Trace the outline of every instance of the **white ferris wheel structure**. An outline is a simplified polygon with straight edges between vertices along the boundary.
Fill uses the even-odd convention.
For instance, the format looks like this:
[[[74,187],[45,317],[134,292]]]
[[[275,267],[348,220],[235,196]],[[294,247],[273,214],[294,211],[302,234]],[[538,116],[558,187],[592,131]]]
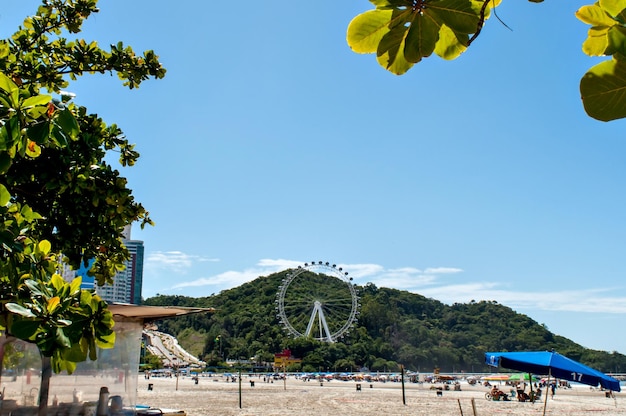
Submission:
[[[334,343],[347,335],[356,322],[359,312],[359,297],[351,278],[342,268],[328,262],[319,261],[307,263],[289,271],[279,287],[276,297],[277,318],[291,336],[296,337],[308,337],[327,342]]]

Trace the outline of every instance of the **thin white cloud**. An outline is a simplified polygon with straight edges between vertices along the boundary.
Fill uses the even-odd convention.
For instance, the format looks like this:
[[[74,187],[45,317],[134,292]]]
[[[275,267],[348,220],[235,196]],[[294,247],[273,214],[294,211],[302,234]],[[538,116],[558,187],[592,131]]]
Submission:
[[[231,288],[253,280],[259,277],[255,269],[251,269],[242,272],[230,271],[218,274],[213,276],[180,283],[171,287],[174,289],[179,289],[189,287],[194,287],[217,286]]]
[[[346,264],[342,264],[337,266],[342,268],[346,271],[350,273],[348,274],[356,279],[362,279],[368,276],[374,276],[379,274],[385,270],[382,266],[374,264],[352,264],[348,265]]]
[[[302,262],[280,259],[261,259],[254,268],[250,268],[243,271],[229,271],[217,274],[213,276],[200,278],[190,281],[182,282],[173,286],[172,289],[179,289],[189,287],[198,287],[211,286],[216,287],[231,288],[253,280],[261,276],[270,274],[298,266],[303,264]]]
[[[168,252],[156,252],[148,253],[144,261],[144,267],[149,271],[157,272],[162,271],[173,272],[183,274],[193,267],[195,263],[210,262],[218,262],[219,259],[187,254],[179,251],[170,251]]]
[[[271,270],[279,271],[297,267],[298,266],[304,264],[301,262],[292,260],[278,259],[261,259],[257,264],[257,266]]]
[[[512,289],[508,285],[490,282],[476,282],[460,285],[446,285],[428,288],[420,288],[412,291],[448,304],[457,303],[466,303],[471,301],[492,300],[515,309],[579,312],[596,313],[612,313],[619,314],[626,313],[626,297],[619,297],[607,296],[614,292],[610,289],[591,289],[552,291],[543,292],[540,288],[530,291],[520,291]]]
[[[463,272],[463,270],[458,268],[446,267],[436,267],[434,268],[428,268],[424,270],[425,275],[426,274],[453,274]]]

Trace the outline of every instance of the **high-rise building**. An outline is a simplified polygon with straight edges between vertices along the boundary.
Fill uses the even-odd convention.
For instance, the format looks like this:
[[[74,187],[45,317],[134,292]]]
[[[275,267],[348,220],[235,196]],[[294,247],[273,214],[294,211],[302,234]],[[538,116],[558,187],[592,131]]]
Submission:
[[[143,241],[131,239],[130,230],[130,225],[125,229],[123,241],[129,252],[129,258],[125,264],[125,269],[115,275],[113,283],[102,286],[95,285],[93,277],[87,276],[87,272],[93,263],[93,259],[86,265],[77,270],[73,270],[63,269],[62,274],[66,280],[70,281],[77,276],[82,276],[82,283],[81,288],[86,289],[94,289],[99,296],[108,303],[119,303],[140,304],[143,279],[143,271],[144,249]]]
[[[109,303],[121,303],[140,304],[143,279],[143,270],[144,248],[143,241],[131,239],[131,230],[129,225],[124,231],[124,237],[123,241],[129,252],[130,256],[126,262],[124,270],[117,273],[112,284],[106,284],[100,287],[96,287],[96,293],[104,300]]]

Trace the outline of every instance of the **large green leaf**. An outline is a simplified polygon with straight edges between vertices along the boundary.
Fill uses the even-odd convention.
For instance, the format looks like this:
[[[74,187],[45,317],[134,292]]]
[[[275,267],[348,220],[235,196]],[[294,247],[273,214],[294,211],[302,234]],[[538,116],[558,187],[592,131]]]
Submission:
[[[8,303],[6,304],[5,305],[6,309],[15,314],[28,318],[33,318],[37,316],[31,311],[31,310],[20,305],[15,303]]]
[[[470,0],[442,0],[428,3],[428,8],[425,9],[424,13],[433,15],[433,17],[452,29],[453,31],[468,34],[475,33],[478,28],[480,20],[480,7],[477,7],[478,4],[482,5],[483,3],[474,2]]]
[[[46,120],[29,125],[27,128],[27,134],[28,138],[38,144],[43,144],[47,142],[50,136],[50,122]]]
[[[74,343],[69,350],[65,352],[64,357],[67,360],[75,362],[81,362],[87,360],[87,352],[88,348],[83,348],[83,341],[81,338],[80,342]]]
[[[380,64],[381,65],[394,74],[400,75],[406,72],[413,64],[407,61],[404,55],[405,38],[408,31],[408,27],[404,25],[397,25],[390,30],[381,40],[378,46],[377,55],[377,59]]]
[[[408,32],[405,42],[404,54],[407,61],[414,63],[419,62],[423,57],[427,57],[431,55],[435,49],[436,44],[439,39],[439,26],[430,16],[419,14],[414,20]]]
[[[21,105],[22,109],[30,108],[31,107],[44,105],[50,102],[51,98],[50,96],[46,95],[34,95],[24,100]]]
[[[587,114],[596,119],[603,121],[609,121],[626,117],[626,63],[613,59],[601,63],[591,68],[581,79],[580,88],[581,95],[584,107]]]
[[[435,53],[442,58],[448,60],[456,59],[459,56],[467,49],[467,45],[469,38],[467,34],[460,34],[453,31],[448,27],[444,25],[441,28],[439,32],[439,41],[436,46]]]
[[[363,13],[355,17],[349,24],[347,34],[347,41],[352,50],[358,53],[373,53],[377,52],[379,43],[382,39],[389,31],[389,24],[393,14],[393,10],[381,10],[375,9]]]
[[[59,110],[56,122],[61,128],[65,134],[71,138],[69,139],[75,140],[80,132],[80,130],[76,119],[69,109],[70,108],[66,108],[60,111]]]
[[[35,334],[40,327],[41,322],[30,320],[21,320],[13,324],[11,331],[12,335],[16,337],[24,340],[31,339]]]

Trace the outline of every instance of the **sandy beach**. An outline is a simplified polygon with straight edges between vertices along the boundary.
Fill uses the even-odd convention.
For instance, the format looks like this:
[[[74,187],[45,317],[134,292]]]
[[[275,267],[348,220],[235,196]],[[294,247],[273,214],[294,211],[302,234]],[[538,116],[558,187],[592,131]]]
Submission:
[[[140,375],[138,385],[138,403],[158,407],[183,410],[190,416],[227,415],[265,416],[270,415],[328,415],[332,414],[349,416],[366,415],[459,415],[463,416],[514,415],[543,415],[544,402],[494,401],[485,400],[485,394],[490,388],[461,383],[461,391],[445,390],[438,396],[431,383],[406,383],[403,403],[402,383],[396,382],[362,382],[360,392],[355,381],[325,381],[322,386],[318,381],[304,381],[293,378],[266,383],[262,378],[243,376],[240,395],[240,382],[228,382],[222,377],[201,377],[197,385],[190,377],[179,377],[177,391],[175,378],[151,378],[147,380]],[[614,398],[607,398],[605,392],[591,389],[587,386],[576,386],[570,389],[558,389],[554,397],[547,400],[546,415],[580,416],[593,414],[610,415],[626,415],[626,402],[622,393],[616,393]],[[501,386],[504,391],[509,391],[510,387]],[[153,390],[147,389],[150,382]]]

